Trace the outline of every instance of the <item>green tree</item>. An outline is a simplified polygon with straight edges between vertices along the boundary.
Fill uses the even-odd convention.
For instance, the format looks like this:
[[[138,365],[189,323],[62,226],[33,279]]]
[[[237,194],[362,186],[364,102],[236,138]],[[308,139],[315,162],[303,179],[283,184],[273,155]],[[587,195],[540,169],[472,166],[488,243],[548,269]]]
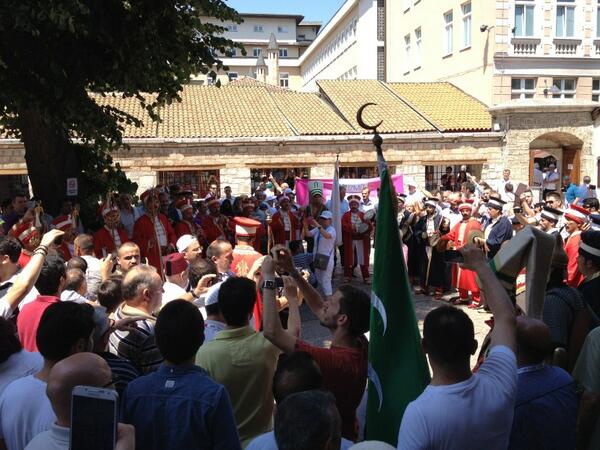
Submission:
[[[61,198],[66,195],[66,177],[78,177],[80,198],[90,206],[109,189],[134,189],[118,166],[113,166],[110,151],[123,146],[122,133],[125,125],[141,126],[140,119],[91,98],[89,94],[123,96],[137,99],[153,120],[160,120],[157,113],[161,106],[180,99],[178,94],[191,75],[226,69],[217,54],[231,55],[233,47],[243,48],[223,37],[224,28],[207,22],[201,17],[211,17],[224,21],[241,23],[239,15],[220,0],[3,0],[0,4],[0,126],[24,143],[27,168],[35,196],[41,198],[49,213],[56,213]]]

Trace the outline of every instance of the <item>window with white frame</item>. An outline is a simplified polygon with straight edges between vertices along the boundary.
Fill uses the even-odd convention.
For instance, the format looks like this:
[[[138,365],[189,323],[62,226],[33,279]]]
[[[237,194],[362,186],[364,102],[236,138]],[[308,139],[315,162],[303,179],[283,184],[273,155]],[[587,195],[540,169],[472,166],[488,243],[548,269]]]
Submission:
[[[558,0],[556,8],[556,22],[555,33],[556,37],[573,37],[575,28],[575,0]]]
[[[405,66],[405,72],[409,72],[410,70],[410,61],[411,57],[410,53],[411,47],[411,38],[410,34],[408,34],[404,36],[405,50],[404,56],[405,60],[404,68]]]
[[[557,78],[552,81],[556,92],[551,96],[554,98],[574,98],[576,90],[576,80],[572,78]]]
[[[515,8],[514,33],[515,37],[530,37],[534,36],[534,24],[535,4],[534,0],[519,0],[515,2]]]
[[[263,25],[255,25],[254,28],[254,32],[263,32],[264,30],[264,29]]]
[[[237,32],[238,30],[238,28],[236,24],[231,24],[226,26],[227,30],[227,31],[232,32]]]
[[[286,26],[278,26],[278,33],[288,33],[288,27]]]
[[[279,51],[279,57],[284,58],[288,57],[288,49],[286,48],[280,48]]]
[[[230,82],[231,81],[236,80],[238,77],[238,73],[236,72],[228,72],[228,77]]]
[[[253,57],[258,57],[260,56],[262,52],[261,48],[253,48]]]
[[[592,101],[600,102],[600,78],[596,78],[598,79],[593,79],[592,86]]]
[[[471,40],[472,18],[472,7],[470,1],[461,5],[462,15],[462,48],[467,48],[471,46]]]
[[[232,48],[231,47],[230,52],[231,57],[236,57],[237,55],[237,50],[236,48]]]
[[[444,56],[453,53],[453,11],[448,11],[443,15],[444,21]]]
[[[415,29],[415,69],[420,68],[421,66],[421,50],[422,34],[420,26],[419,28]]]
[[[511,99],[520,99],[533,98],[535,93],[535,79],[531,78],[512,78],[511,83]]]
[[[287,73],[280,73],[279,78],[279,86],[284,88],[288,88],[289,86],[289,74]]]
[[[217,79],[216,74],[210,74],[210,72],[207,76],[207,85],[213,85],[216,83]]]

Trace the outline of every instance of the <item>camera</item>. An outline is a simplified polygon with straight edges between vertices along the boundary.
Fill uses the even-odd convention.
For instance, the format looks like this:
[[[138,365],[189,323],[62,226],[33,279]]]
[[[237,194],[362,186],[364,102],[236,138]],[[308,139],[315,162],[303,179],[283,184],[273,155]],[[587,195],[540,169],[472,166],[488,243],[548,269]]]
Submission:
[[[523,213],[521,212],[523,211],[521,207],[514,207],[513,210],[515,214],[519,213]]]

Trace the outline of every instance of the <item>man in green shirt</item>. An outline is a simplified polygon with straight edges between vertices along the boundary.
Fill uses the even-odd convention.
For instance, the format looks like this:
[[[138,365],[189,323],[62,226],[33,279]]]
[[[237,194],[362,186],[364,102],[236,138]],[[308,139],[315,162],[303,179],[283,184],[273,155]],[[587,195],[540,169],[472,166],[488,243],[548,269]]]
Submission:
[[[272,418],[274,401],[272,391],[272,381],[280,351],[262,335],[251,328],[249,324],[256,299],[256,284],[250,279],[240,277],[229,279],[222,284],[219,290],[218,304],[226,323],[226,329],[218,333],[213,341],[204,344],[199,350],[196,356],[196,364],[205,369],[215,381],[225,386],[230,397],[242,445],[245,448],[253,438],[272,429]]]

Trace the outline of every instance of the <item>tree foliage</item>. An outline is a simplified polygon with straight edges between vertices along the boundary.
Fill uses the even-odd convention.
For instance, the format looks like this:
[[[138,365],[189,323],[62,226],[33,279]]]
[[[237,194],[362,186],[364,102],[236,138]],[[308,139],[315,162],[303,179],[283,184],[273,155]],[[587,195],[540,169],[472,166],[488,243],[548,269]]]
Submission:
[[[204,18],[212,17],[223,21],[241,23],[241,18],[221,0],[4,0],[0,4],[0,124],[6,131],[24,142],[28,169],[35,195],[54,205],[51,196],[63,197],[66,176],[65,161],[73,161],[83,186],[106,181],[101,190],[110,188],[110,176],[119,173],[119,168],[110,169],[112,161],[108,153],[123,145],[122,135],[124,124],[141,125],[140,120],[117,109],[96,103],[88,94],[118,93],[124,97],[135,97],[155,121],[159,119],[157,112],[161,106],[180,99],[178,94],[191,75],[223,69],[223,65],[217,54],[230,55],[233,47],[242,47],[221,36],[224,27],[210,23]],[[46,192],[49,188],[59,192]],[[98,190],[97,184],[90,192]]]

